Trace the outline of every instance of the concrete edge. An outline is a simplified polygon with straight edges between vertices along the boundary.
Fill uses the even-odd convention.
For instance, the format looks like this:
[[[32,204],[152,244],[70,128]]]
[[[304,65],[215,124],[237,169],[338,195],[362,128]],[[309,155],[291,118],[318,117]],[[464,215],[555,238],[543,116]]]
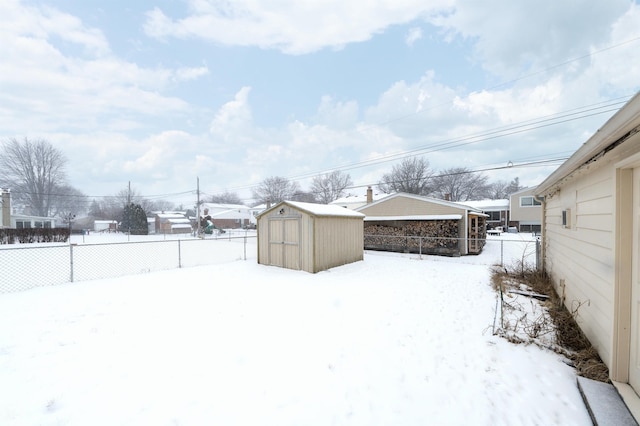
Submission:
[[[639,421],[640,417],[640,398],[638,395],[628,383],[624,383],[613,381],[611,382],[617,390],[630,412],[637,422]]]

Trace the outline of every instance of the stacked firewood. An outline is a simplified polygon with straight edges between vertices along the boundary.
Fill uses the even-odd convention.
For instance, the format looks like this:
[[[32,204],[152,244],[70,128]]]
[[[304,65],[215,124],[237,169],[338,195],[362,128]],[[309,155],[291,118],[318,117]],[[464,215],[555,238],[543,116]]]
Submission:
[[[365,249],[371,249],[410,252],[453,254],[459,251],[458,220],[440,220],[438,221],[407,221],[387,223],[366,223],[364,231],[365,237],[364,243]]]

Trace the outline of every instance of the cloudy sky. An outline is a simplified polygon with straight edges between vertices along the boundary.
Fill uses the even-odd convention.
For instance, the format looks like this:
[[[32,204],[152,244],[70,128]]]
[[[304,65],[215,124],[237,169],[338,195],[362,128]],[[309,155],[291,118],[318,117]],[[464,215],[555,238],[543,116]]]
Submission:
[[[539,184],[558,164],[557,160],[568,157],[640,88],[640,3],[628,0],[500,0],[380,0],[372,3],[359,0],[257,0],[53,1],[1,0],[0,5],[0,139],[45,138],[67,156],[69,183],[91,197],[113,195],[130,184],[142,195],[193,205],[198,176],[203,195],[231,191],[250,201],[251,188],[269,176],[290,177],[307,190],[313,176],[338,169],[350,174],[355,186],[350,191],[360,194],[407,155],[424,156],[436,172],[453,166],[485,171],[493,181],[517,178],[526,186]]]

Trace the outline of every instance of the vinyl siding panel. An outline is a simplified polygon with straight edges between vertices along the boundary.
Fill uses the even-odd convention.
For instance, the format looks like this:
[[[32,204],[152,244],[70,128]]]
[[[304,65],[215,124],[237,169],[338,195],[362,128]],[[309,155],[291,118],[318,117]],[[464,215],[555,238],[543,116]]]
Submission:
[[[586,335],[599,352],[603,360],[610,366],[612,353],[611,344],[613,337],[613,291],[614,273],[613,196],[613,169],[606,167],[602,167],[563,186],[558,194],[546,198],[545,227],[545,266],[561,295],[560,279],[565,281],[565,305],[571,311],[577,310],[577,320]],[[562,210],[571,210],[570,228],[562,227]]]
[[[313,214],[290,205],[280,203],[271,210],[258,217],[257,231],[258,235],[258,263],[277,266],[297,270],[302,270],[313,273],[356,261],[363,260],[363,233],[364,226],[362,217],[332,216],[325,216]]]

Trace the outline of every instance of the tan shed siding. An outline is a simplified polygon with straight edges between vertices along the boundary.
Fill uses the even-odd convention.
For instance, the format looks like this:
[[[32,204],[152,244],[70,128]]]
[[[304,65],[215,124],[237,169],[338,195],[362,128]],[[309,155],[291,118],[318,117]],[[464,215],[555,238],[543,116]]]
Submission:
[[[407,197],[397,197],[359,210],[368,216],[405,216],[428,215],[460,214],[464,215],[465,209]]]
[[[363,260],[363,222],[362,218],[347,219],[338,217],[323,217],[321,218],[316,218],[315,227],[315,233],[316,243],[313,273],[323,270],[353,262]]]
[[[613,337],[613,327],[614,237],[612,228],[614,207],[614,171],[612,167],[602,167],[563,186],[558,194],[546,198],[546,268],[553,280],[559,293],[561,293],[560,280],[565,280],[565,304],[570,311],[578,309],[577,318],[583,330],[607,365],[611,365],[611,344]],[[562,226],[562,211],[567,209],[571,212],[569,229]]]

